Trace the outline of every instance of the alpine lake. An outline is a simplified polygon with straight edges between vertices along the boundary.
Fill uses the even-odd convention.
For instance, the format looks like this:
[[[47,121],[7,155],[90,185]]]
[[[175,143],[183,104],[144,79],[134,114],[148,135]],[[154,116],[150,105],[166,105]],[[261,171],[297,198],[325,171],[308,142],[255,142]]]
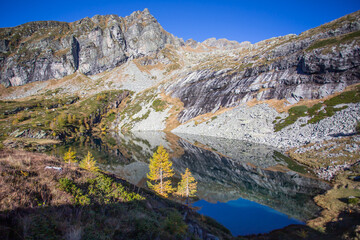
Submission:
[[[178,136],[170,133],[146,131],[148,132],[134,132],[126,135],[116,134],[107,137],[107,145],[99,137],[88,137],[53,149],[51,154],[61,156],[71,147],[76,150],[77,156],[81,158],[90,150],[101,169],[117,175],[131,183],[143,188],[147,188],[147,177],[149,161],[159,145],[163,145],[168,152],[175,172],[175,182],[180,180],[182,174],[188,167],[197,182],[197,199],[190,204],[198,209],[199,213],[213,218],[230,230],[233,236],[265,233],[294,224],[304,224],[308,220],[316,216],[320,210],[313,201],[313,197],[331,188],[328,184],[312,176],[307,169],[299,165],[284,155],[277,149],[268,146],[237,140],[195,135],[184,135]]]

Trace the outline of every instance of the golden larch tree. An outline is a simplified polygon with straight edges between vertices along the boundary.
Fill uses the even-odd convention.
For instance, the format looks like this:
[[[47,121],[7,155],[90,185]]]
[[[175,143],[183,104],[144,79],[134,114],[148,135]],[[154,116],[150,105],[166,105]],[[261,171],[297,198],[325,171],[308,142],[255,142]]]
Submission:
[[[171,184],[171,180],[169,180],[174,174],[172,167],[172,163],[169,159],[169,155],[162,145],[160,145],[157,150],[150,159],[149,172],[147,175],[148,180],[147,182],[148,186],[160,195],[164,197],[168,197],[168,194],[174,191],[174,190]]]
[[[77,162],[76,159],[76,151],[72,151],[71,148],[71,146],[68,151],[68,152],[65,153],[63,158],[65,162],[71,164],[71,163],[75,163]]]
[[[96,160],[94,160],[94,158],[90,152],[88,150],[88,153],[86,157],[79,163],[79,167],[86,169],[90,171],[95,172],[99,171],[99,168],[97,166]]]
[[[176,190],[176,195],[183,197],[186,197],[187,201],[189,197],[194,197],[196,192],[197,192],[197,183],[188,168],[186,168],[186,170],[184,174],[181,174],[182,178],[178,185],[177,192]]]

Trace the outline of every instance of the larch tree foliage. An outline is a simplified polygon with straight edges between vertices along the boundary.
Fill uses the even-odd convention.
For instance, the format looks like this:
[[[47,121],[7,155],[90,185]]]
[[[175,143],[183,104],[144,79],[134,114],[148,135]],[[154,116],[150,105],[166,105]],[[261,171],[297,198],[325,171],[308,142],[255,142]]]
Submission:
[[[188,200],[189,197],[194,197],[196,192],[197,192],[197,183],[188,168],[186,168],[186,170],[184,174],[181,174],[182,177],[180,183],[179,181],[178,187],[176,192],[176,196],[177,195],[181,197],[184,197]]]
[[[150,189],[154,190],[155,192],[164,197],[168,197],[168,194],[174,191],[174,190],[171,184],[171,180],[169,180],[174,174],[172,167],[172,163],[169,159],[169,155],[162,145],[160,145],[157,150],[150,159],[149,172],[146,177],[150,180],[147,183]]]
[[[94,158],[90,152],[88,150],[88,153],[86,157],[79,163],[79,167],[86,169],[90,171],[95,172],[99,171],[99,168],[97,166],[96,160],[94,160]]]
[[[71,148],[71,146],[68,151],[68,152],[65,153],[63,158],[65,162],[71,164],[71,163],[75,163],[77,162],[76,159],[76,151],[72,151]]]

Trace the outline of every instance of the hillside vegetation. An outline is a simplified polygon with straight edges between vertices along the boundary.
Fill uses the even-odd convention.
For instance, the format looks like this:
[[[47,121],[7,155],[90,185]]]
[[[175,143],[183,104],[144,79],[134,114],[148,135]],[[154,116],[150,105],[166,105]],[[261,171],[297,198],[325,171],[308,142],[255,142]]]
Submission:
[[[5,240],[9,239],[155,239],[166,239],[205,238],[210,233],[215,234],[224,239],[231,238],[229,231],[211,219],[188,210],[180,204],[161,198],[150,192],[136,187],[113,175],[103,172],[90,172],[66,163],[56,158],[41,154],[37,154],[14,150],[0,150],[0,190],[1,194],[0,203],[0,238]],[[200,229],[202,234],[198,236]]]

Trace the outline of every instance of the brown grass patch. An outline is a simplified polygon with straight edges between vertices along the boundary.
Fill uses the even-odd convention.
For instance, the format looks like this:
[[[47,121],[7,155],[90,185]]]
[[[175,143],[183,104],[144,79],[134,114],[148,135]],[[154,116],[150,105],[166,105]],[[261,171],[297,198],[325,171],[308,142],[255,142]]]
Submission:
[[[145,58],[149,58],[147,57],[142,57],[144,58],[135,59],[133,61],[134,63],[140,71],[145,72],[149,74],[150,74],[150,71],[154,69],[164,70],[166,66],[165,65],[161,63],[157,63],[153,65],[144,65],[140,64],[140,61],[145,59]]]
[[[14,86],[6,88],[1,84],[0,85],[1,86],[0,91],[0,97],[3,98],[9,97],[9,96],[13,94],[17,94],[22,92],[26,92],[30,89],[35,87],[40,84],[43,84],[43,82],[33,82],[25,85],[19,86]]]
[[[0,84],[0,98],[4,98],[11,94],[15,89],[14,87],[9,87],[7,89],[4,85]]]
[[[64,49],[62,49],[55,52],[54,55],[56,57],[62,56],[69,52],[71,50],[68,48]]]
[[[177,118],[178,114],[184,109],[184,105],[179,98],[172,98],[169,93],[169,95],[166,95],[163,91],[160,95],[162,100],[168,103],[168,105],[172,105],[171,109],[169,111],[170,115],[166,121],[166,126],[164,130],[165,132],[169,132],[174,129],[180,125],[180,123]]]
[[[18,141],[22,142],[26,144],[35,143],[33,144],[40,145],[51,145],[58,144],[62,141],[58,140],[52,139],[46,139],[28,138],[7,138],[4,142],[5,146],[8,142]]]
[[[76,72],[72,74],[60,79],[56,79],[48,80],[48,85],[45,89],[57,88],[60,87],[70,84],[77,84],[87,82],[88,84],[90,80],[91,82],[91,79],[86,76],[85,75],[78,72]]]
[[[182,49],[187,52],[201,53],[205,52],[209,52],[209,49],[204,48],[202,45],[200,45],[195,48],[195,49],[189,46],[183,46]]]
[[[58,179],[64,177],[85,179],[93,174],[79,169],[77,169],[57,158],[43,154],[35,153],[30,153],[25,151],[8,149],[4,149],[0,151],[0,209],[1,211],[27,207],[37,207],[41,205],[48,205],[71,204],[71,200],[69,196],[63,192],[57,189]],[[61,167],[61,171],[50,169],[45,169],[46,166]]]

